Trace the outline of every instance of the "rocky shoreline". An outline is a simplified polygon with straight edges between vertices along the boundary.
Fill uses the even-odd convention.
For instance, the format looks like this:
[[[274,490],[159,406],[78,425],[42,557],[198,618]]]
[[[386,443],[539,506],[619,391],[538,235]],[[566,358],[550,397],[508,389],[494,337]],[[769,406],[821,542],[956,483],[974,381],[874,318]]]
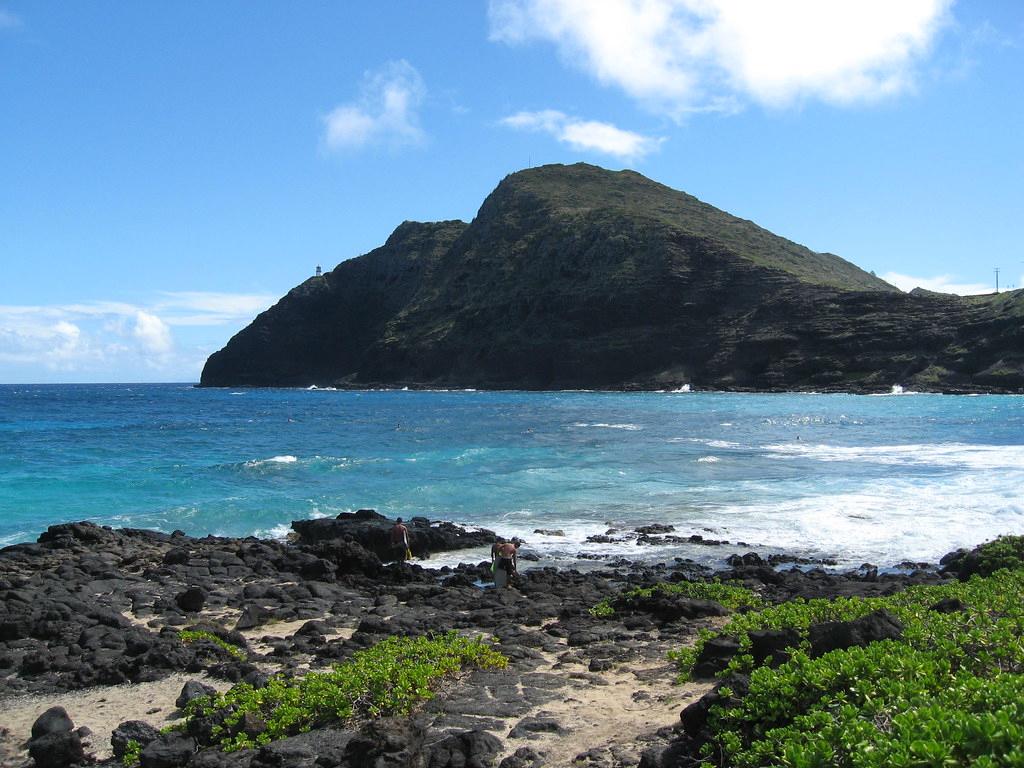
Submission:
[[[699,631],[720,625],[726,609],[716,602],[669,595],[639,602],[609,618],[594,615],[592,608],[630,588],[722,578],[748,587],[770,603],[801,599],[887,595],[911,585],[944,583],[951,577],[934,568],[882,574],[872,567],[840,575],[817,568],[780,570],[754,552],[736,551],[723,573],[684,560],[654,565],[619,560],[590,566],[588,571],[524,566],[514,589],[493,590],[489,562],[434,569],[386,561],[388,520],[370,510],[337,519],[295,522],[296,541],[203,537],[100,527],[86,522],[51,526],[35,543],[10,546],[0,552],[0,765],[57,768],[79,764],[122,764],[128,740],[138,743],[142,768],[401,765],[436,768],[470,766],[662,766],[687,764],[685,717],[713,687],[711,680],[678,685],[667,652],[693,643]],[[411,715],[329,725],[260,747],[228,753],[200,745],[192,735],[157,730],[181,722],[180,707],[196,696],[243,682],[259,689],[272,675],[299,676],[345,660],[387,637],[451,632],[494,638],[494,648],[510,660],[506,669],[475,669],[453,679]],[[493,542],[493,534],[415,518],[410,522],[414,554],[481,546]],[[636,536],[671,533],[649,530]]]

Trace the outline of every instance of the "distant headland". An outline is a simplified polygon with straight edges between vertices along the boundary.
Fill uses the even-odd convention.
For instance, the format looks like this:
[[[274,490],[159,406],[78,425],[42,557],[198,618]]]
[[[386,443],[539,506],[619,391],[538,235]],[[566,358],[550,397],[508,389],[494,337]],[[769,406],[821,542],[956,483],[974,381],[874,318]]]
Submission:
[[[894,383],[923,391],[1024,393],[1024,291],[966,297],[916,290],[907,294],[833,254],[817,253],[632,171],[613,172],[586,164],[541,166],[507,176],[486,199],[473,222],[402,223],[381,247],[299,284],[207,360],[200,386],[460,387],[539,390],[564,389],[658,390],[682,387],[760,391],[889,391]]]

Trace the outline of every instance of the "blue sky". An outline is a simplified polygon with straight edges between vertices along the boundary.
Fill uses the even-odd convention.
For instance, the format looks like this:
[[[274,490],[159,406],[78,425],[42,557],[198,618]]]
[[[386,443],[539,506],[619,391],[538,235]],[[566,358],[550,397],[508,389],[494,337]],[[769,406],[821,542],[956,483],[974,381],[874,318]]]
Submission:
[[[502,176],[532,164],[585,161],[615,169],[628,167],[817,250],[833,252],[908,289],[916,285],[965,293],[991,291],[997,266],[1002,288],[1024,285],[1024,3],[930,0],[504,0],[481,2],[272,3],[268,2],[76,3],[0,0],[0,382],[101,381],[196,381],[204,359],[266,307],[314,271],[375,248],[404,220],[470,219]]]

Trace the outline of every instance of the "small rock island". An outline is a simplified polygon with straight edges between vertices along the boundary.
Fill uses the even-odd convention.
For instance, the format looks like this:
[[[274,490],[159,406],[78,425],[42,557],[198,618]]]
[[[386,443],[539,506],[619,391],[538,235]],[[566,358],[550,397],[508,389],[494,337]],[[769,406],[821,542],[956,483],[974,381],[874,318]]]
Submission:
[[[510,175],[487,197],[473,222],[402,223],[381,247],[301,283],[209,358],[201,375],[201,386],[288,386],[649,390],[679,388],[760,391],[888,391],[896,384],[922,391],[1024,392],[1024,290],[966,297],[916,290],[907,294],[833,254],[817,253],[636,173],[578,164],[535,167]]]

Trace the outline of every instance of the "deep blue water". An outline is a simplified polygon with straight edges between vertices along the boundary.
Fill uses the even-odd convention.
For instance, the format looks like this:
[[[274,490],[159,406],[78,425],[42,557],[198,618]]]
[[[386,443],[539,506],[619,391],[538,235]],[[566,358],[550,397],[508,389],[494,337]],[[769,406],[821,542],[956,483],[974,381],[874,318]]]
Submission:
[[[936,559],[948,550],[1009,532],[1024,533],[1024,398],[1009,396],[960,397],[931,395],[876,396],[691,393],[342,392],[338,391],[197,389],[187,385],[0,385],[0,545],[32,540],[51,523],[84,519],[111,525],[230,535],[284,536],[290,521],[371,506],[390,516],[426,515],[522,535],[539,553],[557,560],[580,552],[625,554],[632,557],[691,556],[706,560],[753,548],[837,557],[845,564]],[[673,524],[679,533],[748,543],[723,550],[694,546],[658,548],[583,543],[587,535],[654,522]],[[564,538],[534,534],[536,528],[563,530]]]

